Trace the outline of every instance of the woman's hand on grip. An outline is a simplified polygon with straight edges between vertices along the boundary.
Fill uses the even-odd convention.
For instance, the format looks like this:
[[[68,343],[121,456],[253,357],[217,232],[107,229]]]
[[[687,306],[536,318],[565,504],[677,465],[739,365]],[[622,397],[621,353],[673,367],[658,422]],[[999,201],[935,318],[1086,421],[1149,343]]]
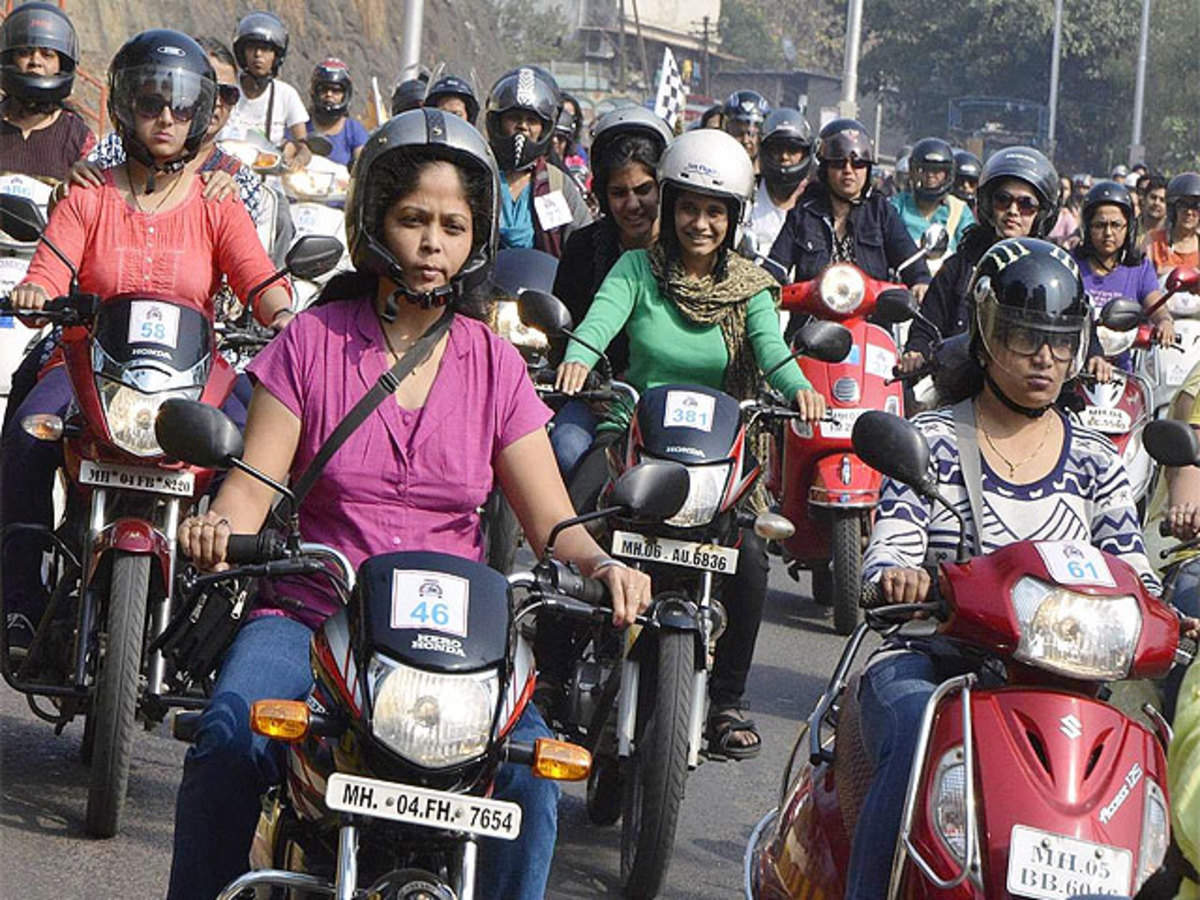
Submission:
[[[814,423],[823,419],[826,415],[827,405],[824,396],[811,388],[798,390],[795,396],[795,406],[805,421],[809,423]]]
[[[225,559],[228,541],[231,531],[229,519],[211,510],[202,515],[189,517],[182,522],[179,529],[179,542],[185,554],[202,569],[219,571],[228,568]]]
[[[886,604],[912,604],[925,602],[928,598],[931,586],[931,580],[929,572],[922,568],[895,567],[884,570],[879,584]]]
[[[613,612],[612,620],[615,627],[624,627],[634,623],[637,615],[648,609],[652,598],[651,580],[647,574],[621,564],[610,564],[594,572],[593,577],[603,582],[609,589]]]
[[[590,371],[589,367],[581,363],[575,362],[563,362],[557,369],[555,381],[555,390],[571,396],[581,390]]]

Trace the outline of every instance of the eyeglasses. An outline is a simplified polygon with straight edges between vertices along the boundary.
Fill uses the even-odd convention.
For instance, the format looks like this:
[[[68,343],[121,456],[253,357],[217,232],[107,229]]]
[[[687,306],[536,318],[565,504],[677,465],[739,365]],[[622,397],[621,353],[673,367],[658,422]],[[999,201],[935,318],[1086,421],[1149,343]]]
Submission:
[[[852,157],[846,158],[833,158],[825,160],[825,163],[828,168],[835,170],[842,170],[848,163],[854,170],[862,170],[867,168],[872,164],[869,160]]]
[[[1005,190],[998,190],[993,195],[992,201],[994,210],[998,212],[1006,211],[1015,204],[1020,214],[1025,215],[1032,215],[1040,209],[1040,205],[1036,199],[1027,195],[1015,195]]]
[[[1004,346],[1010,351],[1019,355],[1030,357],[1037,355],[1043,346],[1049,346],[1053,358],[1060,362],[1069,362],[1076,356],[1081,343],[1081,337],[1078,331],[1063,332],[1055,331],[1045,331],[1024,326],[1012,325],[1004,329],[1002,336]]]
[[[132,107],[138,116],[154,120],[160,116],[164,108],[170,107],[173,119],[178,122],[190,122],[194,117],[198,108],[198,102],[175,105],[164,97],[158,94],[142,94],[135,96]]]
[[[1089,227],[1091,231],[1102,233],[1110,232],[1118,233],[1126,231],[1128,226],[1124,220],[1095,220],[1090,223]]]
[[[223,105],[227,107],[235,106],[239,102],[241,94],[239,85],[220,83],[217,85],[218,97],[218,101]]]

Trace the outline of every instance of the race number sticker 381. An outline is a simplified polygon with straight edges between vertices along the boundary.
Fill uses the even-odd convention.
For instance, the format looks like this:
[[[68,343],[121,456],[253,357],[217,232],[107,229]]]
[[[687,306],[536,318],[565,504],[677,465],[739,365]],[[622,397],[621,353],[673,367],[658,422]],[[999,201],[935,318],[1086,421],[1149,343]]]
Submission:
[[[419,629],[423,631],[434,631],[464,637],[468,635],[469,583],[467,579],[441,572],[418,570],[393,570],[390,625],[394,629]]]
[[[1116,587],[1116,582],[1101,551],[1088,543],[1067,541],[1038,542],[1036,546],[1046,566],[1049,575],[1056,582],[1063,585],[1083,584]]]
[[[710,433],[714,425],[715,400],[712,396],[692,391],[672,390],[667,392],[664,408],[663,427],[685,427]]]
[[[170,304],[147,301],[132,301],[130,305],[128,339],[129,343],[153,343],[173,349],[177,347],[180,313],[179,308]]]

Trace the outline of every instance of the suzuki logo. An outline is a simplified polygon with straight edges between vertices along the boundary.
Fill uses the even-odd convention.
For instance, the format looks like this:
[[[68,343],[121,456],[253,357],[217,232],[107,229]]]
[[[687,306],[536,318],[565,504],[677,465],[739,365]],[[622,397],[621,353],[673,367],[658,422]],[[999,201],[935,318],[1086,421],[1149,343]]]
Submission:
[[[1072,740],[1078,739],[1082,734],[1082,722],[1071,713],[1060,720],[1060,731],[1068,738]]]

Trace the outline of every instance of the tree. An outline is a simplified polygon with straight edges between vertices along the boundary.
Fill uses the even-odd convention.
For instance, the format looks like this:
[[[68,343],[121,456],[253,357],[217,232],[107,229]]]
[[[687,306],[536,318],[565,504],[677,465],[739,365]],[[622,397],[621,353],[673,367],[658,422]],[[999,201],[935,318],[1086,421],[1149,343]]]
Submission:
[[[555,59],[574,59],[577,50],[566,37],[573,31],[560,5],[543,5],[531,0],[494,0],[496,31],[500,44],[506,51],[505,69],[526,63],[540,62]]]
[[[769,25],[762,6],[752,0],[723,0],[718,26],[722,50],[746,60],[755,68],[776,68],[784,62],[781,42]]]

